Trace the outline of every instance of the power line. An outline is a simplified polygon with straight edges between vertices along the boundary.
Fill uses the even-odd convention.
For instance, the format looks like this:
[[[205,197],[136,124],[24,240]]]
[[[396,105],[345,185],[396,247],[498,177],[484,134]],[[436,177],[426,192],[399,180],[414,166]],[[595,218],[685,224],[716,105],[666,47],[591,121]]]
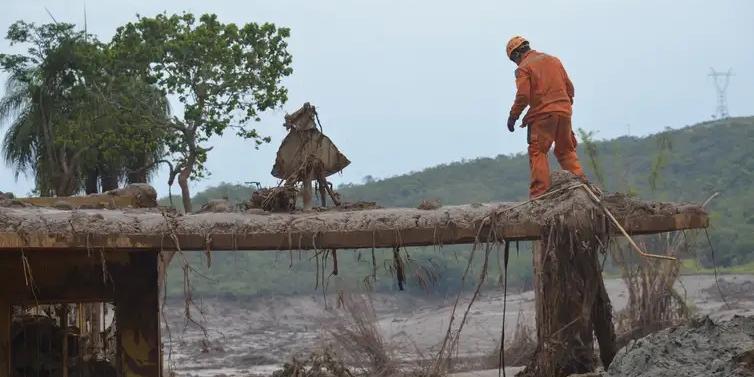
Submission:
[[[733,74],[730,68],[727,72],[717,72],[714,68],[710,68],[711,72],[709,76],[713,78],[717,95],[717,107],[715,113],[713,114],[713,118],[718,119],[726,119],[730,117],[727,102],[727,90],[730,82],[730,78]]]

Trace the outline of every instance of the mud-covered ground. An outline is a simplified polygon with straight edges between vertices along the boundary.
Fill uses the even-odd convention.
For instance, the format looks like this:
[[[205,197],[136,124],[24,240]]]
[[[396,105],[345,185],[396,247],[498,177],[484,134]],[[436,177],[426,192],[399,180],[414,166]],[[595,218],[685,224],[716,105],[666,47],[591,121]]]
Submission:
[[[335,319],[335,297],[328,297],[327,307],[321,294],[308,296],[290,297],[269,297],[240,300],[205,298],[196,304],[204,310],[204,318],[194,312],[194,318],[206,327],[207,337],[196,326],[186,323],[183,313],[183,301],[170,301],[165,312],[170,324],[169,338],[167,329],[162,331],[166,340],[166,358],[178,376],[192,376],[199,377],[268,375],[294,354],[303,354],[326,345],[331,340],[328,331]],[[391,349],[405,361],[430,356],[444,337],[455,297],[429,300],[396,293],[391,295],[374,295],[373,299],[379,326]],[[748,289],[754,285],[754,275],[724,275],[718,289],[711,275],[683,276],[678,289],[685,293],[692,310],[699,315],[709,315],[713,321],[729,319],[736,315],[754,316],[754,290]],[[469,321],[462,333],[459,350],[461,356],[477,357],[490,354],[499,340],[502,320],[503,300],[501,292],[486,290],[473,306]],[[509,292],[506,315],[506,330],[511,338],[518,321],[534,328],[533,292]],[[620,311],[627,303],[627,293],[621,279],[608,279],[606,285],[615,309]],[[727,306],[720,297],[721,289],[726,298]]]

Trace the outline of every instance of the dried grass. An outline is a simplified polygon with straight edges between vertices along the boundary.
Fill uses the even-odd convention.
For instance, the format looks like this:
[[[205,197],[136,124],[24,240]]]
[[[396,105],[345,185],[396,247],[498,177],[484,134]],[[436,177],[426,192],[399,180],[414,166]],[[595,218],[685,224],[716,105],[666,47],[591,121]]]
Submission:
[[[533,356],[537,346],[536,339],[532,336],[535,332],[522,317],[523,311],[519,310],[515,329],[512,341],[504,349],[504,357],[507,366],[525,366]],[[499,346],[495,351],[493,368],[500,367],[499,359],[500,351]]]
[[[381,377],[441,377],[445,374],[432,374],[431,363],[419,361],[410,366],[398,360],[381,333],[377,324],[377,317],[371,299],[368,295],[341,292],[339,295],[340,311],[337,315],[337,321],[328,331],[332,342],[321,350],[313,352],[307,359],[292,358],[290,362],[284,364],[283,368],[273,373],[273,377],[351,377],[358,376]]]
[[[377,377],[397,375],[398,366],[394,358],[377,326],[377,320],[375,311],[371,301],[367,296],[348,293],[341,294],[342,313],[333,328],[328,331],[347,362],[351,365],[363,367],[368,371],[368,375]]]
[[[649,334],[687,321],[689,317],[689,309],[684,300],[684,296],[674,288],[680,274],[681,261],[658,261],[645,258],[635,258],[629,249],[618,244],[612,254],[615,262],[620,268],[622,278],[626,285],[629,297],[627,307],[616,315],[617,346],[621,347],[631,340],[640,338]],[[645,248],[648,243],[655,249],[665,249],[668,256],[679,256],[689,248],[686,237],[681,231],[674,234],[667,234],[654,237],[641,246]]]

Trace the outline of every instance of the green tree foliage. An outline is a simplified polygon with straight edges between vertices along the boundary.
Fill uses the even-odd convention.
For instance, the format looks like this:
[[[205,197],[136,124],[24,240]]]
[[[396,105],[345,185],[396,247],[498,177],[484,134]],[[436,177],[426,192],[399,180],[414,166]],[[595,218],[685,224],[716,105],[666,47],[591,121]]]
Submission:
[[[184,211],[190,212],[192,208],[188,183],[190,179],[198,179],[206,174],[204,167],[209,149],[205,144],[212,136],[221,135],[230,128],[240,137],[253,140],[257,145],[270,140],[248,125],[250,121],[259,121],[259,113],[283,104],[287,99],[287,91],[281,84],[281,79],[291,74],[291,56],[287,51],[288,30],[269,23],[262,24],[250,23],[241,26],[231,23],[226,24],[219,22],[216,15],[206,14],[197,19],[190,13],[169,16],[162,14],[152,17],[143,17],[118,29],[112,43],[113,55],[126,70],[158,86],[163,94],[176,96],[185,109],[181,117],[174,117],[170,125],[167,140],[169,151],[175,161],[175,168],[171,171],[170,183],[177,176],[182,195]]]
[[[750,151],[754,141],[754,118],[736,118],[723,121],[710,122],[675,130],[669,130],[642,138],[626,136],[607,141],[588,140],[599,157],[598,164],[604,172],[603,187],[611,191],[631,191],[645,199],[700,202],[716,191],[721,193],[709,206],[711,213],[711,237],[717,253],[716,258],[719,265],[732,266],[754,261],[754,156]],[[357,185],[343,185],[338,189],[346,201],[366,200],[375,201],[384,206],[403,206],[414,207],[425,198],[440,198],[445,205],[489,201],[517,201],[527,199],[528,172],[527,156],[521,154],[453,163],[430,168],[417,172]],[[309,254],[266,252],[246,252],[242,253],[214,253],[212,267],[204,271],[211,279],[194,278],[197,289],[201,293],[233,295],[315,293],[314,286],[316,265]],[[432,266],[437,272],[438,281],[430,291],[439,294],[449,294],[461,288],[460,279],[471,247],[458,245],[439,248],[409,248],[409,254],[421,266]],[[340,253],[340,279],[350,286],[355,286],[371,273],[370,251],[344,251]],[[531,259],[529,243],[522,243],[520,255],[512,248],[509,282],[515,287],[524,287],[531,282]],[[226,183],[197,194],[195,205],[221,196],[239,202],[249,197],[252,189],[247,186]],[[391,256],[391,250],[377,250],[378,280],[376,289],[384,291],[397,289],[388,268]],[[703,265],[711,266],[711,255],[707,246],[701,244],[696,253]],[[496,255],[492,257],[489,285],[496,284],[500,274]],[[465,287],[473,286],[481,264],[478,252],[472,275]],[[177,280],[170,286],[173,293],[180,294],[180,271],[175,271],[170,278]],[[409,293],[425,293],[415,280],[409,279]],[[583,161],[588,159],[587,141],[582,140],[579,152]],[[591,163],[585,162],[589,177],[595,177]],[[195,261],[199,266],[201,255],[197,255]]]
[[[167,120],[167,100],[155,88],[136,78],[131,78],[114,69],[107,46],[99,42],[94,36],[75,30],[74,25],[62,23],[39,25],[19,21],[10,26],[6,37],[12,45],[19,44],[28,46],[26,54],[0,54],[0,67],[9,74],[5,93],[0,102],[0,119],[10,124],[3,141],[3,156],[8,164],[14,167],[17,174],[30,173],[35,177],[36,189],[41,195],[71,195],[80,191],[86,184],[88,192],[96,191],[99,177],[104,188],[114,188],[122,179],[143,180],[154,167],[153,159],[162,149],[162,136],[155,124]]]
[[[605,181],[603,169],[600,165],[597,145],[595,143],[594,139],[595,131],[586,131],[580,128],[579,127],[578,132],[583,144],[583,150],[588,160],[588,164],[591,169],[592,174],[595,178],[598,184],[603,185]]]

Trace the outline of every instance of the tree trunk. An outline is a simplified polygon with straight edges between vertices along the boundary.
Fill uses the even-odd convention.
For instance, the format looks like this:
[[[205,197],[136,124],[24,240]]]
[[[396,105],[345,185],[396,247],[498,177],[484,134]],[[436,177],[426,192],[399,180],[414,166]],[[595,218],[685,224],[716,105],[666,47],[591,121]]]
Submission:
[[[618,350],[615,331],[612,319],[612,308],[610,300],[602,279],[599,279],[599,285],[596,299],[593,308],[592,317],[595,335],[599,343],[600,356],[604,369],[608,368]]]
[[[98,181],[99,177],[96,169],[93,169],[86,172],[85,185],[85,192],[87,195],[91,194],[95,194],[99,192],[98,185]]]
[[[179,174],[178,178],[178,182],[181,189],[183,208],[184,206],[184,212],[188,214],[192,212],[191,196],[189,187],[188,182],[191,172],[189,165],[187,163],[187,167],[183,168]]]
[[[111,171],[112,169],[105,168],[99,170],[102,172],[100,177],[101,181],[102,191],[104,192],[117,189],[119,181],[117,173]]]
[[[63,173],[65,174],[60,175],[57,181],[55,192],[55,196],[71,196],[77,193],[79,189],[78,182],[76,178],[70,175]]]
[[[131,184],[132,183],[148,183],[147,174],[146,170],[143,171],[133,172],[127,174],[127,183]]]
[[[559,377],[580,373],[587,373],[593,371],[593,328],[596,332],[600,342],[601,358],[608,366],[615,352],[615,340],[609,299],[606,294],[597,256],[599,248],[596,238],[602,232],[585,227],[573,227],[557,223],[543,227],[542,241],[536,243],[533,255],[537,333],[538,345],[534,357],[521,376],[534,377]],[[592,224],[605,224],[596,219],[586,221]]]
[[[136,161],[132,166],[127,166],[127,170],[128,172],[126,176],[127,183],[148,183],[148,172],[153,168],[151,167],[148,168],[148,161],[152,161],[146,153],[138,155]]]

